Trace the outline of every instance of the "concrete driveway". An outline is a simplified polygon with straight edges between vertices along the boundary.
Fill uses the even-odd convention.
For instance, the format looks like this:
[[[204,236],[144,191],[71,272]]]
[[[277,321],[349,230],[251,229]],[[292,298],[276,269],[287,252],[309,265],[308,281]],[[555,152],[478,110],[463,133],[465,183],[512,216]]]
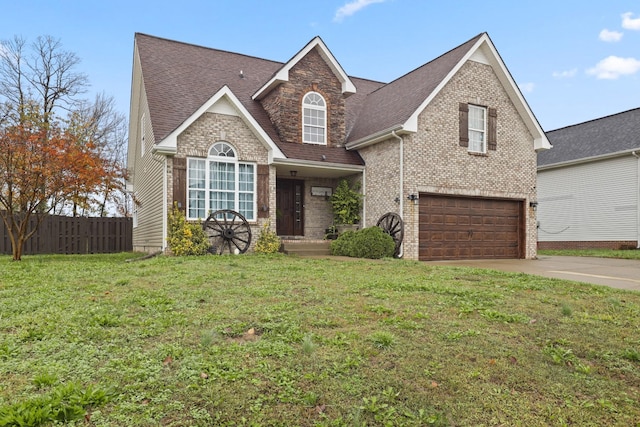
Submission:
[[[440,261],[429,261],[428,263],[492,269],[510,272],[519,272],[553,278],[563,279],[607,286],[620,289],[640,291],[640,260],[629,260],[605,258],[553,256],[541,256],[536,260],[515,260],[511,259],[499,260]]]

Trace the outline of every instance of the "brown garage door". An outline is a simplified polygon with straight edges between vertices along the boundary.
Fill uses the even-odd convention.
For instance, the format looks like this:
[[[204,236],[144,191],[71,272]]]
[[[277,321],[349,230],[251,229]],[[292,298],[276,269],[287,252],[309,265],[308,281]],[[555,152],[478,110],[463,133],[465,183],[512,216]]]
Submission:
[[[514,258],[522,258],[523,246],[522,201],[516,200],[492,199],[421,194],[419,200],[419,260]]]

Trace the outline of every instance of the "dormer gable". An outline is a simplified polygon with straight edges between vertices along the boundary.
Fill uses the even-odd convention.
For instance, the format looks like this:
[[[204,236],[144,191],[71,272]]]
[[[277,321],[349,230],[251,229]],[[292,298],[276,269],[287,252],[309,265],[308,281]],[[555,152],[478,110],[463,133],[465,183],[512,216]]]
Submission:
[[[342,90],[342,94],[346,97],[356,93],[356,87],[320,37],[316,36],[301,50],[278,70],[269,81],[266,82],[251,98],[255,100],[260,100],[276,87],[281,84],[289,81],[289,74],[292,68],[305,57],[308,53],[317,48],[317,51],[327,64],[341,84]]]

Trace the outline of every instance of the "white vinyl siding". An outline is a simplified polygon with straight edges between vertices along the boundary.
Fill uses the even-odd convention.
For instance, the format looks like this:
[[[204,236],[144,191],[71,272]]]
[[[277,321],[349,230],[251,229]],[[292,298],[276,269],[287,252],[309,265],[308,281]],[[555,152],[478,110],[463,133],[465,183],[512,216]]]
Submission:
[[[537,188],[538,200],[537,218],[539,222],[538,237],[539,241],[632,241],[638,239],[638,160],[630,155],[622,157],[555,169],[539,171]]]

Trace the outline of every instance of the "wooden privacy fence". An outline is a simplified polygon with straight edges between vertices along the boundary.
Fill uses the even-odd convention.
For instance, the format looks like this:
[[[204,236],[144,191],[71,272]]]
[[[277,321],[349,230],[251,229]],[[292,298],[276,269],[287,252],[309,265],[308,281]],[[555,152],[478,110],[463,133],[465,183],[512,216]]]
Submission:
[[[80,217],[72,217],[48,215],[43,220],[35,234],[26,241],[23,253],[28,255],[37,254],[75,254],[110,253],[132,251],[132,218]],[[11,241],[4,223],[0,221],[0,254],[12,254]],[[36,218],[31,219],[30,229],[35,226]]]

